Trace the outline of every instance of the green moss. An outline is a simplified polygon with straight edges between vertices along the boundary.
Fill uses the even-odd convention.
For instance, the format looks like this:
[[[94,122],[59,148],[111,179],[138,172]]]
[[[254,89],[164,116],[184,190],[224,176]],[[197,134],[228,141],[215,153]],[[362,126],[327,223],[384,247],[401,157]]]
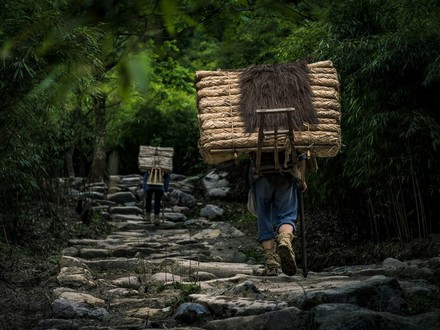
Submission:
[[[436,294],[438,295],[430,296],[422,296],[418,295],[411,298],[407,300],[408,304],[409,315],[415,315],[429,312],[440,308],[440,294]]]

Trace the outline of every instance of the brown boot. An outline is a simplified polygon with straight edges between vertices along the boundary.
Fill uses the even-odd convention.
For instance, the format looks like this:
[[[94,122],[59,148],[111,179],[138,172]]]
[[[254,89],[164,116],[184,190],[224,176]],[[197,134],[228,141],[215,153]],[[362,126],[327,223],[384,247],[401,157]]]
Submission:
[[[280,267],[280,260],[275,248],[275,247],[267,249],[263,249],[263,251],[265,258],[265,269],[263,272],[263,276],[276,276],[278,275],[278,271]]]
[[[160,215],[158,214],[154,214],[152,219],[152,223],[153,222],[155,226],[159,226],[161,222],[160,217]]]
[[[280,233],[277,237],[277,247],[279,256],[281,260],[281,268],[283,273],[289,276],[292,276],[296,274],[297,269],[294,251],[293,253],[292,242],[294,237],[292,233]]]

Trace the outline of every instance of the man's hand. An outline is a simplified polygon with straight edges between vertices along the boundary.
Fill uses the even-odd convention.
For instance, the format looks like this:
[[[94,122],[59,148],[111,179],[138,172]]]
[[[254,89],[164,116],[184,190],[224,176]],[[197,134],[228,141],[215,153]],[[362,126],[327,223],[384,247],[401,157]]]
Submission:
[[[305,181],[301,180],[298,179],[297,182],[297,189],[302,192],[305,192],[308,188],[308,187]]]
[[[301,181],[301,185],[300,188],[302,192],[305,192],[308,188],[307,183],[305,181]]]
[[[299,180],[298,183],[298,189],[303,192],[305,192],[308,188],[307,184],[306,184],[305,180],[303,181],[304,180]]]

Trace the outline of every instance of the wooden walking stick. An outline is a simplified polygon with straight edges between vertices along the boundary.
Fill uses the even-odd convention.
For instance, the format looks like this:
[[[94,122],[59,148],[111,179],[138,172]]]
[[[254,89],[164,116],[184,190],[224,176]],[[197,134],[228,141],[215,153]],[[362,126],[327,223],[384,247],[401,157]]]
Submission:
[[[307,262],[306,242],[305,233],[304,209],[304,200],[302,188],[300,182],[297,190],[298,200],[298,212],[300,223],[301,239],[302,259],[303,277],[306,278],[308,273]]]
[[[161,200],[162,208],[162,220],[161,218],[162,222],[161,220],[162,223],[165,222],[165,191],[164,194],[162,197],[162,202]]]

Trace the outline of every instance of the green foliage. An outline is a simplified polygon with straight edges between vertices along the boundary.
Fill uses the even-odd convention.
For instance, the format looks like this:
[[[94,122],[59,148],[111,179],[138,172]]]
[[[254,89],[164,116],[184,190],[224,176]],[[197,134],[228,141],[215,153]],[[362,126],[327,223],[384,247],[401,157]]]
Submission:
[[[200,158],[197,147],[198,133],[198,127],[193,72],[182,66],[175,58],[180,51],[173,42],[165,42],[160,49],[161,56],[154,57],[152,64],[153,69],[149,77],[150,81],[145,93],[135,92],[131,98],[122,101],[120,105],[111,113],[111,126],[109,126],[109,147],[115,147],[123,157],[124,161],[122,168],[130,173],[137,172],[137,158],[140,145],[150,145],[171,147],[175,148],[174,165],[174,172],[189,173],[197,169],[197,164],[200,164]]]
[[[408,305],[409,315],[416,315],[424,313],[430,312],[440,307],[440,296],[437,292],[437,294],[427,295],[420,294],[418,295],[416,294],[408,299]]]
[[[440,68],[439,4],[436,0],[284,1],[261,0],[213,1],[99,1],[85,2],[44,0],[35,2],[6,0],[0,4],[0,114],[0,167],[1,225],[15,237],[36,219],[26,216],[28,200],[46,202],[54,197],[43,178],[66,175],[65,155],[70,155],[76,174],[87,176],[94,157],[96,136],[106,137],[105,152],[118,151],[121,157],[121,173],[137,172],[138,145],[174,146],[175,152],[174,171],[186,174],[199,173],[206,168],[198,152],[199,133],[194,82],[194,71],[245,67],[256,64],[295,61],[306,57],[312,60],[333,60],[340,76],[343,150],[336,158],[319,160],[320,169],[316,175],[309,175],[309,191],[306,202],[315,207],[329,208],[338,212],[340,219],[351,219],[340,224],[361,235],[368,233],[377,239],[396,236],[405,241],[439,229],[436,220],[440,182],[438,153],[440,140],[439,106]],[[101,124],[95,115],[93,101],[98,93],[105,96],[106,102]]]
[[[196,283],[182,283],[178,281],[174,281],[170,284],[160,284],[157,288],[158,293],[166,291],[167,289],[180,290],[180,295],[171,299],[166,302],[166,305],[171,307],[176,308],[183,303],[188,302],[190,294],[199,293],[201,289],[200,285]]]
[[[181,290],[181,291],[184,296],[188,296],[188,295],[200,292],[200,285],[199,285],[196,283],[192,283],[186,284],[176,281],[177,282],[173,282],[172,286],[174,289],[178,289]]]
[[[80,223],[77,224],[75,230],[77,237],[82,237],[86,238],[97,239],[103,237],[103,235],[111,233],[111,226],[99,210],[91,210],[90,220],[88,224]]]
[[[434,168],[438,168],[439,120],[437,109],[440,101],[435,92],[439,87],[438,65],[440,38],[434,27],[438,26],[440,7],[436,1],[364,1],[337,1],[328,4],[319,21],[311,23],[309,32],[297,30],[292,37],[294,41],[313,38],[305,43],[293,42],[292,48],[279,53],[285,58],[292,54],[312,54],[315,60],[331,59],[338,70],[341,82],[342,134],[344,146],[342,154],[334,159],[321,161],[320,174],[311,180],[311,188],[321,197],[313,196],[313,200],[318,200],[343,212],[357,210],[349,218],[356,219],[359,229],[369,224],[373,237],[381,239],[396,235],[405,242],[417,236],[422,237],[435,229],[435,215],[439,207],[434,201],[439,195],[438,185],[440,176]]]
[[[2,61],[0,68],[0,114],[2,118],[0,122],[0,190],[1,202],[0,225],[4,228],[6,239],[15,244],[33,232],[39,216],[35,211],[34,205],[42,205],[50,215],[54,207],[48,203],[56,198],[46,178],[63,175],[65,147],[61,142],[66,132],[60,128],[66,127],[65,115],[69,108],[69,93],[73,90],[87,87],[93,71],[99,69],[99,61],[96,57],[96,42],[101,36],[93,29],[70,21],[70,3],[66,1],[55,2],[45,1],[30,3],[26,1],[7,1],[0,4],[0,54]],[[56,220],[47,216],[44,221],[50,228]]]
[[[223,68],[243,68],[251,65],[264,64],[271,64],[280,61],[278,46],[284,43],[287,38],[300,26],[313,16],[313,3],[278,1],[263,0],[253,2],[246,6],[236,9],[239,14],[233,16],[224,21],[226,25],[223,32],[218,56],[220,59],[219,66]],[[289,62],[296,59],[289,58]]]

